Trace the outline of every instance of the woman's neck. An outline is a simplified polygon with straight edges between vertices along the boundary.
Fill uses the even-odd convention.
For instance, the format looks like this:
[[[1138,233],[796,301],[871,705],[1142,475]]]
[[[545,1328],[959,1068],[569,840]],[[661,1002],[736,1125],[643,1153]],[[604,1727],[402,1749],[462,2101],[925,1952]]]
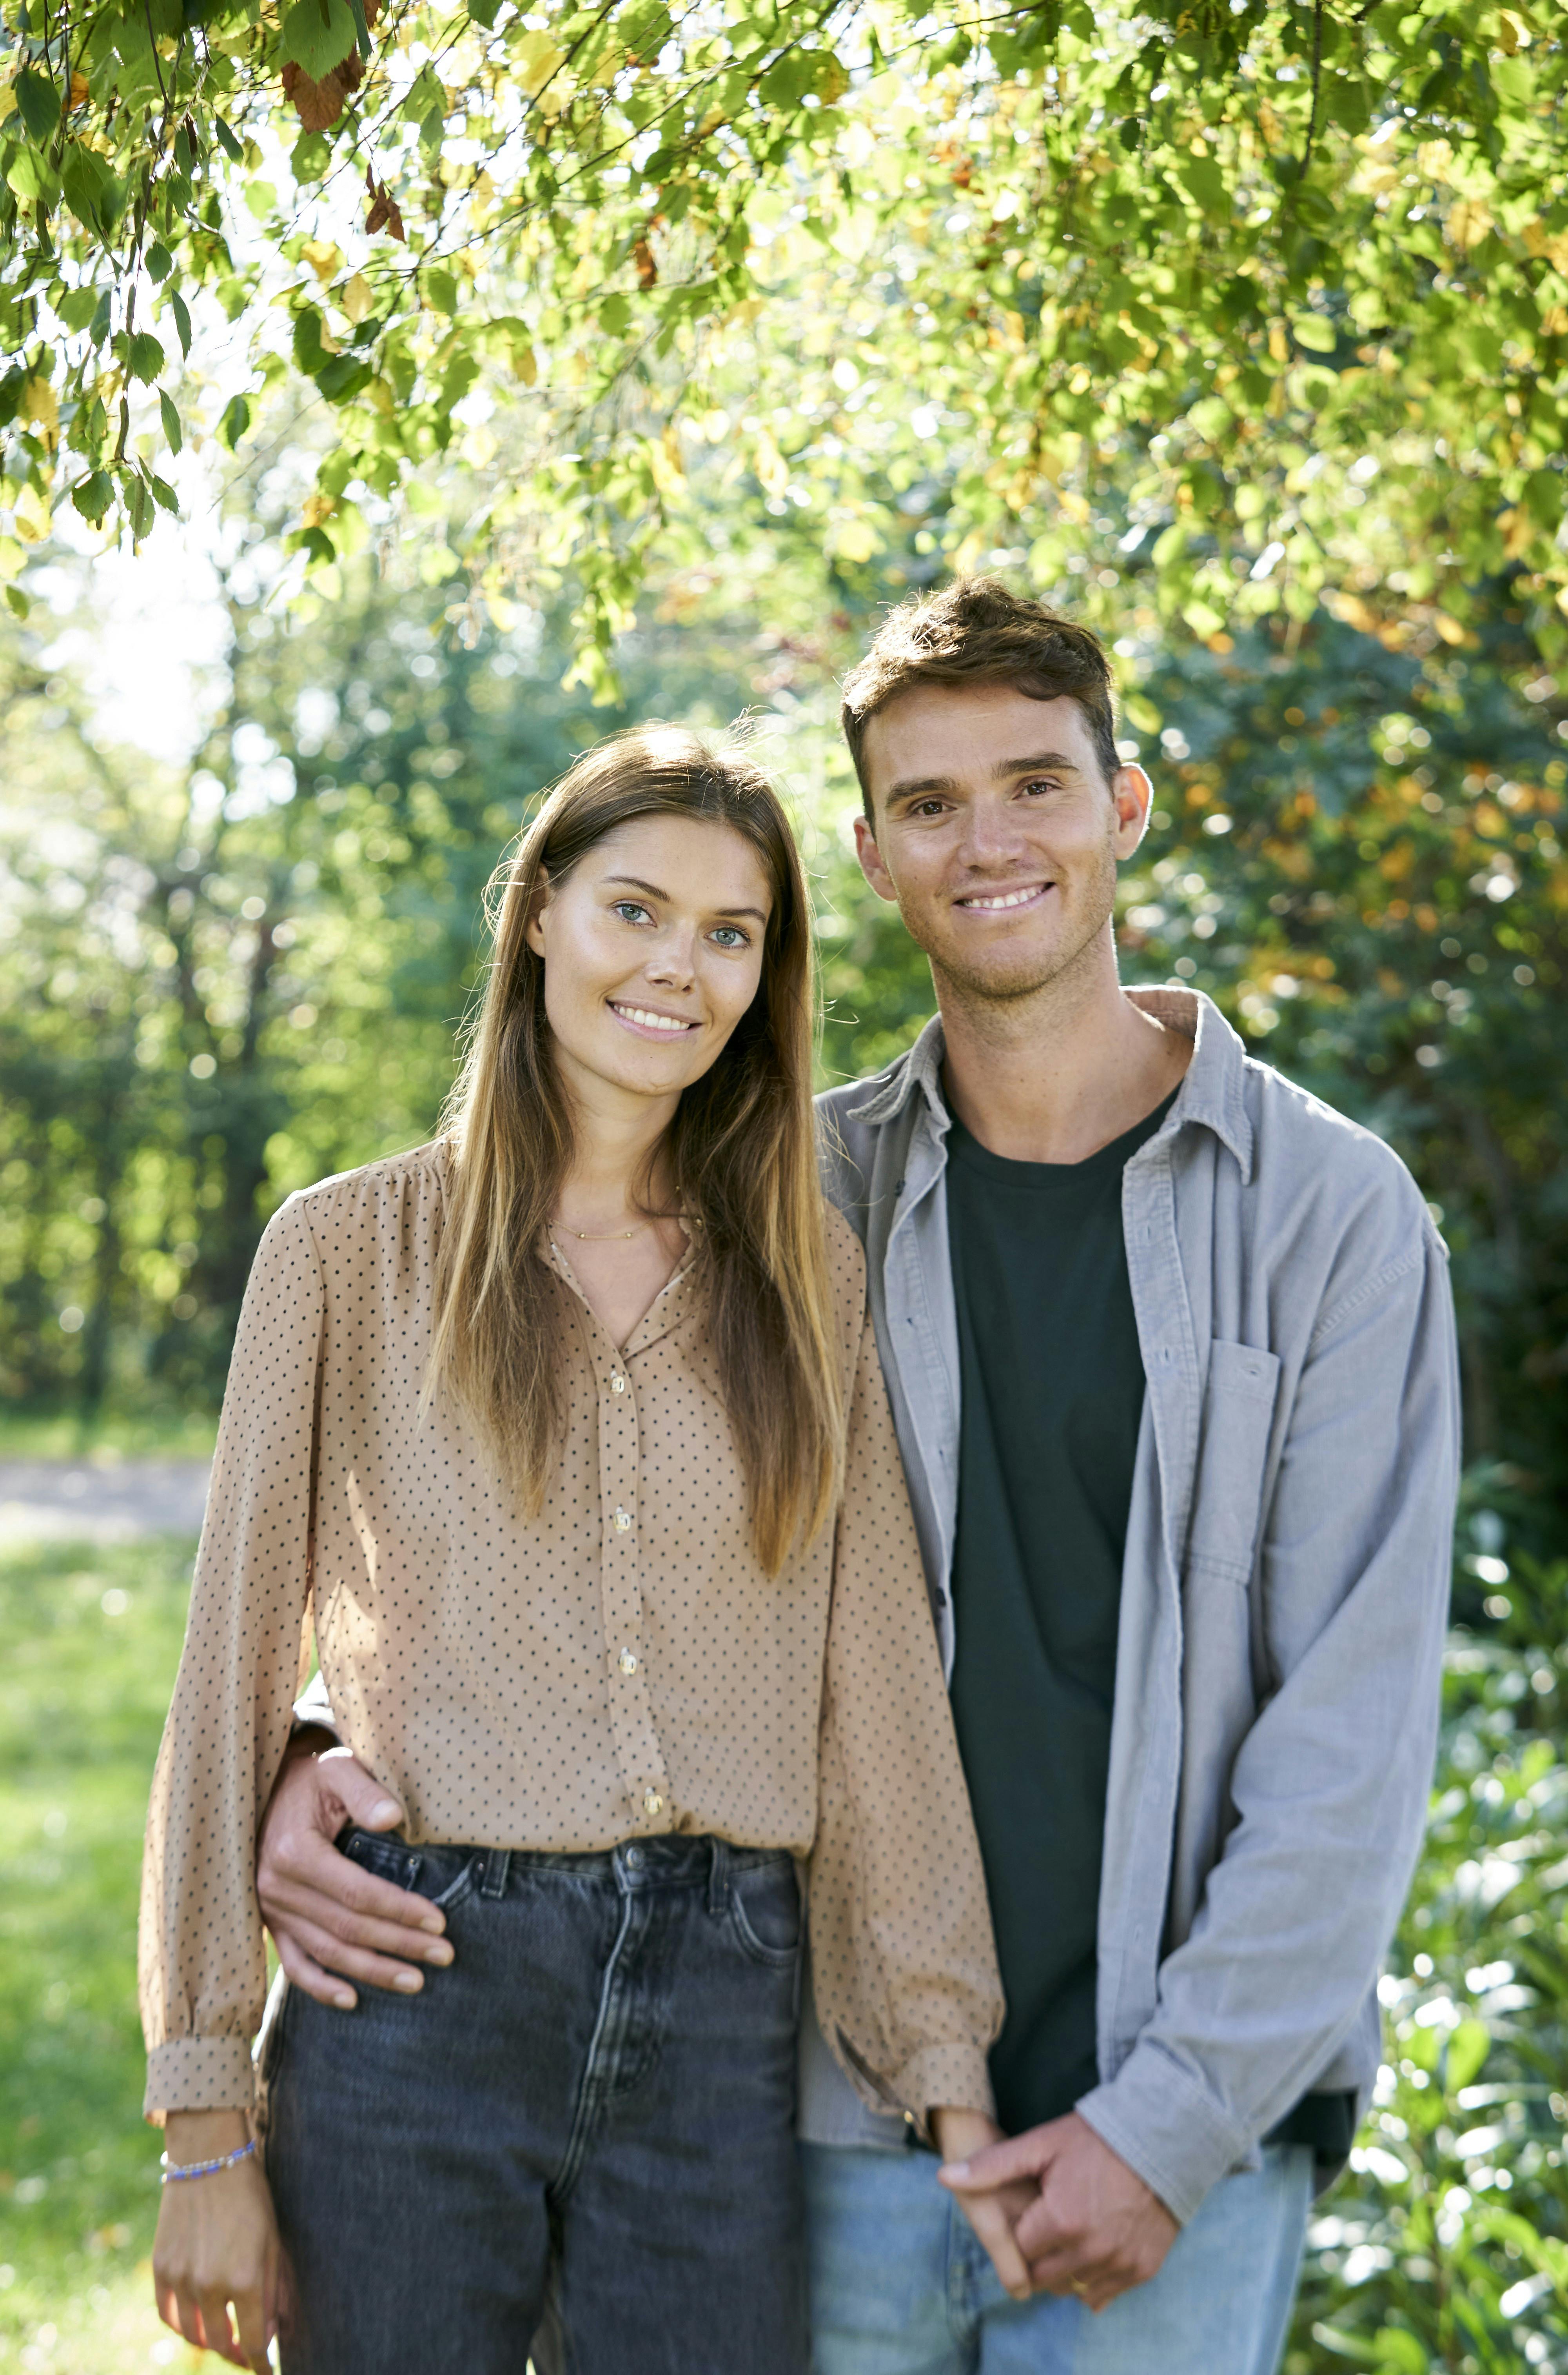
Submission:
[[[655,1211],[666,1203],[675,1188],[660,1149],[679,1100],[619,1097],[601,1081],[564,1081],[571,1101],[574,1144],[572,1158],[557,1192],[554,1214],[571,1228],[595,1233],[634,1223],[650,1204]]]

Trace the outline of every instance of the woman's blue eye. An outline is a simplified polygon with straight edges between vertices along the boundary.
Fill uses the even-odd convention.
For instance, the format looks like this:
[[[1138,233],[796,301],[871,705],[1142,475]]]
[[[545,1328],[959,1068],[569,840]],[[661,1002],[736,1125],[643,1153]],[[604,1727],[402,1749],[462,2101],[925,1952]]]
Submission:
[[[613,904],[612,911],[624,920],[632,921],[648,916],[648,910],[639,903],[631,901],[619,901]]]
[[[739,928],[728,927],[716,928],[713,937],[726,948],[742,947],[749,945],[748,936]]]

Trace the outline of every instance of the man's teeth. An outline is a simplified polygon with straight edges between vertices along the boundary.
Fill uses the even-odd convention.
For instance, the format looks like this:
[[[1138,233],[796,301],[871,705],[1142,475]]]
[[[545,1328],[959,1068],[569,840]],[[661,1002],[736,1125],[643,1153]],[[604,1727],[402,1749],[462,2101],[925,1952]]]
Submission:
[[[683,1033],[695,1026],[691,1022],[612,1001],[617,1011],[634,1022],[643,1026],[676,1034]]]
[[[1033,883],[1004,894],[970,896],[959,902],[968,907],[996,910],[1016,906],[1024,904],[1047,887],[1041,883]]]

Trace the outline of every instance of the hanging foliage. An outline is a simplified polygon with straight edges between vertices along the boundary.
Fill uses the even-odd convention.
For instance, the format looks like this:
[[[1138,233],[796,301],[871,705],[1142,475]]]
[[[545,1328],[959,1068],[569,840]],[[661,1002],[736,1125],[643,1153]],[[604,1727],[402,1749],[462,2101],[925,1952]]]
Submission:
[[[1153,0],[1149,6],[925,7],[905,0],[513,6],[513,0],[15,0],[0,111],[0,571],[14,583],[59,505],[138,538],[176,498],[171,460],[186,436],[303,438],[315,463],[293,530],[303,570],[330,596],[339,558],[395,526],[409,487],[441,468],[474,476],[461,544],[420,550],[426,574],[466,568],[486,593],[571,566],[582,588],[582,667],[601,689],[655,539],[683,514],[690,454],[721,446],[740,500],[809,506],[823,548],[850,570],[890,541],[912,471],[943,479],[934,549],[967,560],[1022,538],[1041,578],[1094,537],[1102,473],[1132,490],[1118,533],[1152,542],[1163,603],[1205,634],[1282,604],[1301,617],[1326,596],[1363,626],[1415,608],[1448,641],[1466,637],[1468,580],[1512,572],[1549,659],[1568,643],[1562,455],[1568,392],[1568,206],[1563,50],[1555,11],[1432,0]]]

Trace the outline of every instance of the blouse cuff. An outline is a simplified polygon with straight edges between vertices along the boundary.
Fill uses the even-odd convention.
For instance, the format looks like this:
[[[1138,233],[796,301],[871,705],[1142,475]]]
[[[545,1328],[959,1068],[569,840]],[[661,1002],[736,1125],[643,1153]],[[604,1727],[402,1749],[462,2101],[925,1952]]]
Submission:
[[[995,2100],[989,2077],[987,2054],[983,2048],[956,2042],[922,2049],[902,2068],[893,2088],[922,2139],[930,2142],[928,2114],[933,2109],[944,2107],[973,2110],[995,2120]]]
[[[159,2126],[169,2112],[234,2109],[249,2112],[253,2106],[254,2084],[250,2044],[237,2037],[185,2037],[168,2040],[149,2050],[144,2116]]]

